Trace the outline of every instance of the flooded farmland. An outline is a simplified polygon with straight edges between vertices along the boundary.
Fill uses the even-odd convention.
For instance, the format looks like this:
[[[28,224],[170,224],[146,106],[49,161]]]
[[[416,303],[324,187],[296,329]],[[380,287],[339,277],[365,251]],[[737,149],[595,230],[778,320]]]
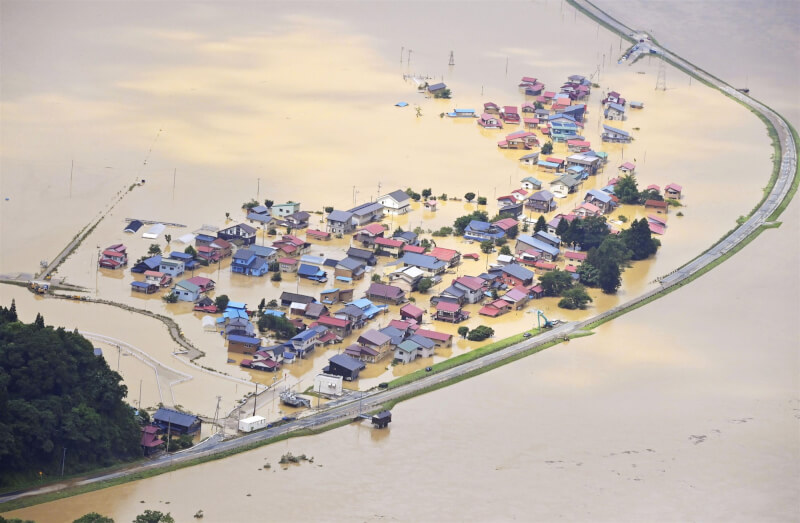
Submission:
[[[537,28],[534,49],[523,17],[502,17],[516,27],[489,41],[442,26],[450,9],[441,4],[363,9],[370,24],[357,24],[349,11],[288,16],[279,29],[249,21],[247,34],[232,34],[238,11],[214,28],[199,15],[194,28],[170,26],[170,15],[160,19],[158,31],[132,23],[113,40],[130,63],[89,69],[108,91],[68,83],[60,93],[29,85],[37,71],[23,71],[9,80],[12,96],[4,96],[3,195],[0,272],[28,270],[50,257],[116,193],[141,177],[148,182],[130,192],[58,272],[102,297],[175,316],[186,335],[208,354],[197,362],[245,380],[248,374],[229,363],[220,339],[202,331],[199,318],[184,306],[130,295],[131,274],[95,272],[96,248],[123,240],[138,258],[150,242],[121,233],[124,217],[139,216],[186,224],[190,230],[210,221],[221,226],[226,211],[241,219],[240,203],[254,196],[302,200],[304,210],[367,201],[383,188],[426,188],[459,196],[469,189],[492,198],[514,188],[522,176],[552,177],[520,167],[515,154],[496,150],[497,133],[480,132],[470,123],[438,118],[438,112],[488,101],[521,103],[516,80],[530,73],[555,86],[570,73],[588,74],[598,65],[599,54],[616,50],[619,42],[560,3],[503,3],[494,8],[501,17],[524,9],[554,22]],[[797,205],[791,206],[782,229],[767,232],[736,257],[688,287],[597,330],[596,334],[398,406],[388,432],[355,425],[313,438],[298,439],[214,463],[18,512],[39,521],[59,521],[93,510],[129,520],[145,507],[172,511],[181,522],[202,508],[210,521],[341,519],[524,519],[618,520],[621,513],[636,519],[791,519],[797,493],[790,480],[798,475],[796,310],[785,306],[797,291],[797,238]],[[711,244],[752,207],[769,171],[771,150],[760,122],[744,109],[668,68],[670,90],[654,91],[658,64],[645,61],[630,67],[602,69],[600,84],[646,102],[646,109],[624,124],[641,128],[633,145],[609,147],[609,168],[594,181],[601,188],[621,161],[636,158],[640,184],[680,182],[687,192],[683,219],[672,214],[659,256],[626,270],[620,296],[595,295],[592,310],[567,314],[547,299],[535,306],[567,320],[622,302]],[[21,289],[2,287],[4,301],[14,297],[25,320],[41,310],[48,322],[121,338],[195,378],[174,387],[175,403],[208,415],[220,393],[231,403],[246,392],[236,381],[192,371],[171,353],[176,349],[162,324],[125,312],[93,305],[38,299]],[[280,284],[232,275],[222,267],[215,273],[218,290],[251,305],[282,290],[318,292],[320,286],[288,278]],[[474,207],[449,200],[435,214],[418,208],[393,225],[438,228]],[[422,99],[402,77],[403,72],[441,75],[455,93],[452,102]],[[132,399],[150,372],[132,357],[118,358]],[[391,15],[421,10],[413,33],[400,35],[386,27]],[[531,326],[534,317],[521,313],[502,317],[495,327],[501,337]],[[285,450],[315,455],[315,462],[282,470],[274,464]],[[298,382],[320,368],[328,358],[321,352],[289,372]],[[292,502],[299,485],[325,484],[314,505]],[[599,93],[592,93],[586,136],[598,144]],[[30,206],[33,201],[70,210],[57,225]],[[70,161],[74,153],[83,173],[73,187],[75,202],[65,201]],[[255,483],[267,483],[271,497],[286,500],[266,512]],[[355,509],[348,502],[353,485],[340,480],[345,469],[363,491]],[[458,14],[467,26],[481,23],[481,3]],[[158,44],[139,44],[144,33],[174,50],[152,61]],[[398,46],[414,47],[410,66],[391,57]],[[421,105],[423,118],[392,106],[401,99]],[[408,485],[409,499],[384,485],[388,476]],[[69,144],[50,126],[39,136],[44,120],[69,128]],[[390,372],[368,371],[364,386],[383,381]],[[480,272],[483,259],[460,265],[461,274]],[[103,162],[128,165],[114,181]],[[143,404],[156,401],[157,387],[144,385]],[[335,241],[313,249],[332,254],[345,246]],[[437,244],[465,251],[470,247],[450,238]],[[77,124],[74,107],[85,107],[86,126]],[[764,281],[748,276],[755,266],[770,276]],[[456,67],[445,65],[451,45],[456,51]],[[117,364],[114,347],[106,347],[110,366]],[[11,225],[28,222],[33,235]],[[257,468],[265,458],[274,465],[269,471]],[[472,348],[459,340],[453,353]],[[38,156],[34,144],[54,152]],[[567,27],[570,41],[556,38]],[[489,491],[493,502],[476,501]]]

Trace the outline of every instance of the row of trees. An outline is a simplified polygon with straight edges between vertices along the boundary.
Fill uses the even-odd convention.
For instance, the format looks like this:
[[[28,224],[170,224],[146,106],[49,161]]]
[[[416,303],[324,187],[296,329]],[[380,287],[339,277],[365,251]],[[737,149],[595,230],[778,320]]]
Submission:
[[[50,476],[61,472],[62,460],[67,473],[79,472],[140,456],[140,427],[133,409],[123,401],[128,394],[120,375],[110,369],[105,359],[94,355],[92,344],[76,332],[45,326],[44,318],[40,314],[32,324],[20,323],[13,300],[10,308],[0,307],[0,471],[0,484],[33,479],[42,471]]]
[[[493,336],[494,334],[494,330],[486,325],[481,325],[471,330],[467,326],[462,326],[457,329],[458,334],[463,338],[465,338],[471,341],[482,341]]]
[[[635,176],[629,174],[625,174],[619,178],[614,187],[614,193],[619,199],[621,203],[628,204],[643,204],[648,200],[657,200],[662,201],[664,197],[654,190],[647,190],[639,191],[637,182]]]

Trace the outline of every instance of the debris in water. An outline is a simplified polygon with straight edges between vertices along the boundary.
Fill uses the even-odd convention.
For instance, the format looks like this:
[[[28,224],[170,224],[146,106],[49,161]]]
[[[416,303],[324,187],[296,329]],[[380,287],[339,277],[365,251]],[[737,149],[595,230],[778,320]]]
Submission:
[[[202,509],[196,512],[193,517],[198,519],[203,518],[204,514]]]

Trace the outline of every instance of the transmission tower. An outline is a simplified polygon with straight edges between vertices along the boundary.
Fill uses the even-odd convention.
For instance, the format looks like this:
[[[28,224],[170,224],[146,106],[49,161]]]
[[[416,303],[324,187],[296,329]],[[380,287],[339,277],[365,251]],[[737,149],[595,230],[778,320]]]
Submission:
[[[449,66],[453,66],[455,65],[454,58],[454,53],[452,50],[450,53],[449,62]]]
[[[666,89],[666,72],[663,57],[662,57],[659,63],[659,67],[658,72],[656,85],[655,89],[665,91]]]

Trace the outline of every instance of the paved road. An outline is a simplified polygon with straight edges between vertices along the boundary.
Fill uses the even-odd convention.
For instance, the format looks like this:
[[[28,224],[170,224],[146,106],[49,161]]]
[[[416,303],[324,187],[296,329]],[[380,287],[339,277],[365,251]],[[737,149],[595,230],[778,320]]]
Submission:
[[[562,338],[590,324],[622,311],[659,293],[662,289],[677,285],[722,256],[764,224],[788,193],[796,169],[797,151],[789,127],[780,115],[725,83],[713,77],[660,46],[653,44],[653,48],[695,76],[709,82],[765,116],[777,130],[781,149],[781,162],[778,180],[767,198],[751,218],[703,255],[661,279],[661,287],[648,292],[628,302],[583,321],[563,324],[536,337],[454,368],[432,374],[412,383],[392,389],[353,395],[337,402],[329,403],[323,410],[310,412],[307,416],[280,426],[228,440],[215,436],[190,449],[161,457],[147,463],[114,473],[105,474],[75,482],[47,486],[42,488],[19,492],[0,497],[0,504],[21,497],[62,489],[70,485],[80,485],[117,478],[139,471],[170,465],[232,449],[302,429],[316,427],[356,416],[361,412],[374,410],[384,403],[424,389],[514,356],[531,348]],[[634,31],[607,15],[585,0],[575,0],[579,6],[622,33],[632,35]]]

